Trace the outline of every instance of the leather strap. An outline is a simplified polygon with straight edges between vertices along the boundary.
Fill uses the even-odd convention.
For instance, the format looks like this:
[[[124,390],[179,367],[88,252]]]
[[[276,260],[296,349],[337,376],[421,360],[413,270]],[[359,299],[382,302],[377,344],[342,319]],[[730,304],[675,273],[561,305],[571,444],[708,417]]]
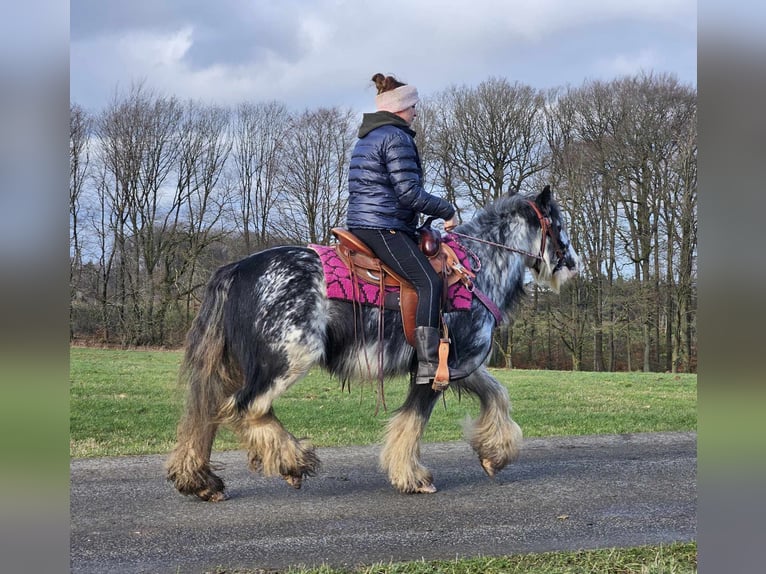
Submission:
[[[503,322],[503,317],[502,313],[495,303],[485,294],[478,289],[474,288],[472,291],[473,295],[477,297],[480,301],[491,313],[495,319],[497,325],[501,325]]]
[[[437,369],[432,384],[432,389],[437,392],[446,390],[450,381],[448,364],[449,348],[449,338],[441,338],[438,349],[438,357],[439,359]]]

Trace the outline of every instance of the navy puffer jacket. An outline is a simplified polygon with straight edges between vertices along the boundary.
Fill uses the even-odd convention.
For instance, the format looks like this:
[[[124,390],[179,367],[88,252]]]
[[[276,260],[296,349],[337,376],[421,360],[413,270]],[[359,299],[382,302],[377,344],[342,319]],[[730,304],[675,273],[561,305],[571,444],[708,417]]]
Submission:
[[[389,112],[378,112],[364,115],[357,143],[352,153],[349,170],[349,200],[347,214],[347,228],[395,229],[414,234],[417,227],[419,213],[447,220],[454,215],[455,209],[450,203],[425,191],[422,185],[422,169],[414,138],[415,134],[401,118]]]

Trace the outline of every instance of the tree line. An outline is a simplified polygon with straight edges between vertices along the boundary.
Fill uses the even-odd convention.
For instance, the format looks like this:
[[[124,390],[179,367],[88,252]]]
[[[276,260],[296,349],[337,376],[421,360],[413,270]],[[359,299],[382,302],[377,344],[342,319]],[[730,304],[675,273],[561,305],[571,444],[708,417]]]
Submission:
[[[506,193],[530,193],[549,183],[567,215],[571,241],[583,260],[582,274],[557,296],[532,286],[512,325],[498,327],[492,361],[495,366],[598,370],[690,371],[696,370],[697,140],[697,89],[680,83],[673,75],[642,74],[605,81],[594,81],[544,91],[494,76],[473,87],[454,85],[421,101],[414,125],[428,190],[454,202],[463,220],[486,203]],[[115,97],[103,110],[94,113],[70,102],[70,338],[103,344],[179,346],[197,309],[207,279],[217,266],[275,244],[329,243],[330,229],[345,222],[348,159],[361,118],[351,110],[338,107],[292,111],[280,102],[248,102],[226,108],[159,94],[138,85]]]

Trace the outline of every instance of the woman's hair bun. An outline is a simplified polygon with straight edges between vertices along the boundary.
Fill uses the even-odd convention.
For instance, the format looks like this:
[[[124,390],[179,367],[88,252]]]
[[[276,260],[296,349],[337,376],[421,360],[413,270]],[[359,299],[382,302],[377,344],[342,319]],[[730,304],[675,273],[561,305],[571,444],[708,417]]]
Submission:
[[[377,93],[380,94],[395,89],[406,84],[399,81],[393,76],[386,76],[380,73],[375,73],[371,79],[377,89]]]

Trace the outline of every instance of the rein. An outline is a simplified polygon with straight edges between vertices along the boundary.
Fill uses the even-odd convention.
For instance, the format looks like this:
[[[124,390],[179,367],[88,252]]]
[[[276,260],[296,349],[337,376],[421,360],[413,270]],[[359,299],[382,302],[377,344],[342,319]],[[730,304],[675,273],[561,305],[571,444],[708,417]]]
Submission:
[[[550,232],[550,220],[542,214],[540,210],[534,201],[527,201],[534,211],[538,218],[540,223],[542,236],[541,243],[540,252],[536,254],[523,250],[476,237],[449,230],[447,233],[460,237],[483,243],[509,251],[524,255],[540,261],[544,260],[543,255],[546,244],[546,239]]]
[[[509,251],[517,253],[536,259],[543,260],[542,256],[538,254],[534,254],[520,249],[514,248],[501,244],[487,240],[453,231],[450,231],[446,233],[453,235],[483,243]]]
[[[534,201],[528,200],[527,203],[531,206],[540,222],[540,231],[542,234],[542,238],[540,242],[540,252],[536,254],[513,247],[490,241],[455,231],[448,231],[447,233],[482,243],[517,253],[542,261],[545,250],[545,242],[549,235],[553,241],[557,244],[559,243],[555,237],[551,234],[551,221],[549,217],[544,216],[537,205]],[[561,245],[556,245],[556,254],[560,259],[563,255]]]

